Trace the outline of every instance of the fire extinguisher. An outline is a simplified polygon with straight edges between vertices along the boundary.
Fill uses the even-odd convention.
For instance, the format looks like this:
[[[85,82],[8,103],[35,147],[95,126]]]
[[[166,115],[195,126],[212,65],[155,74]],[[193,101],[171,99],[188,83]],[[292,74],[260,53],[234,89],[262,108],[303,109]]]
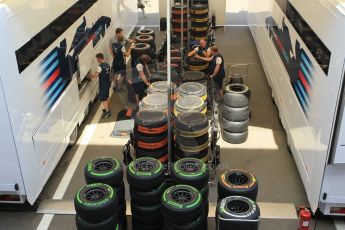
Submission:
[[[299,216],[299,221],[298,230],[309,230],[309,228],[311,220],[311,213],[308,209],[304,209],[300,211]]]
[[[216,27],[216,18],[215,11],[213,11],[211,19],[211,26],[214,30]]]

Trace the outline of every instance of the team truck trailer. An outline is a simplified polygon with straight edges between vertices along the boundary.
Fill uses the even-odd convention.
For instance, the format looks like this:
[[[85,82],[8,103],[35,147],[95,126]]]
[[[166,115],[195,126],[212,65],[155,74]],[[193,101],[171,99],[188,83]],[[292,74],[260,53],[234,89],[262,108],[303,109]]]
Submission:
[[[288,142],[295,160],[306,191],[311,208],[314,212],[318,210],[327,215],[345,215],[345,134],[344,95],[345,33],[345,0],[259,0],[250,2],[248,20],[251,32],[256,44],[269,84],[272,89],[272,96],[279,110],[280,118],[287,134]]]
[[[95,55],[100,52],[104,53],[110,64],[112,60],[109,51],[109,41],[115,36],[115,27],[122,27],[129,35],[137,23],[137,3],[133,1],[113,0],[63,0],[59,1],[49,0],[14,0],[0,3],[0,30],[1,34],[0,54],[1,58],[0,69],[0,160],[0,203],[16,203],[20,204],[28,201],[32,206],[35,202],[67,147],[77,141],[78,127],[86,117],[93,101],[97,99],[98,89],[98,80],[90,81],[87,76],[96,66],[94,59]]]

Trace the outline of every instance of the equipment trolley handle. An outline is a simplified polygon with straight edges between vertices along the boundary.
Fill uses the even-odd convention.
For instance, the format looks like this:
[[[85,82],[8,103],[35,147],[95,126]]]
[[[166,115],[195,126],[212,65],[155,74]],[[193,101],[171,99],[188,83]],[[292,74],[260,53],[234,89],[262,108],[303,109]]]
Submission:
[[[227,67],[227,76],[226,83],[229,84],[233,82],[240,83],[247,85],[248,85],[249,70],[250,64],[248,63],[244,63],[246,64],[228,64]]]

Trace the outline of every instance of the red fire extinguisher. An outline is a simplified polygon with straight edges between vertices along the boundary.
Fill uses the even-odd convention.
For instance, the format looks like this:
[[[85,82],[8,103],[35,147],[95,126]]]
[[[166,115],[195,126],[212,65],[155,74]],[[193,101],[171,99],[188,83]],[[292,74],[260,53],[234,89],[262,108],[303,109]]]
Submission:
[[[310,223],[311,219],[311,212],[309,210],[305,209],[304,209],[300,211],[299,216],[299,221],[298,230],[309,230]]]

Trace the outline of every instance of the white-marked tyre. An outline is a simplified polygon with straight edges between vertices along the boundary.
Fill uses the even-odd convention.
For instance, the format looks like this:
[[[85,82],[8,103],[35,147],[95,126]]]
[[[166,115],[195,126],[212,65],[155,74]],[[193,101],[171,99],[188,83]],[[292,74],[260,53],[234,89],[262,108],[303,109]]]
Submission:
[[[250,92],[249,87],[243,84],[231,84],[225,87],[224,104],[230,107],[239,108],[248,106],[250,103]]]
[[[218,199],[222,199],[229,196],[243,196],[255,201],[257,197],[258,191],[258,182],[255,176],[251,173],[247,171],[239,169],[230,170],[225,172],[219,177],[218,184]]]
[[[222,121],[222,129],[223,129],[231,133],[243,133],[248,131],[249,121],[249,119],[248,119],[244,121],[234,122],[236,121],[230,121],[226,119],[223,116]]]
[[[248,138],[248,131],[241,133],[231,133],[223,129],[222,130],[221,132],[223,140],[229,143],[234,144],[241,144],[246,142]]]
[[[231,107],[224,105],[223,108],[223,113],[222,113],[224,118],[230,121],[234,121],[236,122],[240,121],[244,121],[248,119],[250,115],[250,107],[248,106],[239,108]]]

